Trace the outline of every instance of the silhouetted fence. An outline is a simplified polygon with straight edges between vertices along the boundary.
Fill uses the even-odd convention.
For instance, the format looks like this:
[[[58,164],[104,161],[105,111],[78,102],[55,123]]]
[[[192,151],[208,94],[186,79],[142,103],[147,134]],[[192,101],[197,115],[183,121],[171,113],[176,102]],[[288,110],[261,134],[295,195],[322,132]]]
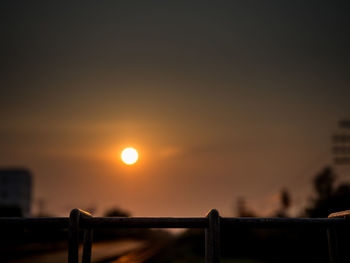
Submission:
[[[188,218],[169,218],[163,217],[159,218],[121,217],[94,217],[89,213],[79,209],[73,209],[70,214],[70,218],[0,218],[0,226],[9,229],[21,227],[30,228],[68,228],[68,240],[69,244],[68,255],[68,263],[79,263],[79,234],[82,229],[84,233],[82,259],[82,263],[87,263],[91,262],[92,237],[93,229],[100,228],[196,228],[205,229],[205,263],[216,263],[220,262],[220,231],[224,231],[228,227],[269,228],[312,228],[327,229],[330,263],[338,263],[342,261],[339,251],[339,241],[337,231],[343,227],[349,227],[350,223],[350,210],[332,214],[327,218],[232,218],[220,217],[218,211],[214,209],[210,211],[206,217]]]

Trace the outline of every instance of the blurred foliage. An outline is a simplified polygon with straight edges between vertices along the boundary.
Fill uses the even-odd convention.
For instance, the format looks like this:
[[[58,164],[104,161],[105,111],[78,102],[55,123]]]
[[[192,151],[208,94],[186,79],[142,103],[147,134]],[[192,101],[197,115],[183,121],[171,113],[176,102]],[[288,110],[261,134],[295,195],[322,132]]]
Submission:
[[[115,207],[110,209],[103,215],[106,217],[130,217],[131,215],[128,211]]]
[[[331,167],[326,167],[319,173],[315,176],[313,184],[316,195],[316,197],[311,200],[311,205],[305,209],[303,216],[310,217],[326,217],[331,213],[350,209],[350,185],[342,183],[337,186],[335,184],[337,176]]]
[[[301,262],[315,262],[324,263],[328,262],[328,245],[326,229],[314,228],[268,229],[259,229],[239,227],[233,227],[231,228],[225,228],[221,233],[221,246],[222,262],[227,263],[275,263],[284,262],[288,263]],[[315,195],[310,204],[300,216],[307,217],[327,217],[330,213],[350,209],[350,185],[344,184],[340,184],[336,187],[336,175],[331,167],[326,167],[314,177],[313,184]],[[204,230],[191,230],[186,231],[174,240],[173,244],[162,250],[162,252],[147,263],[156,263],[167,262],[171,263],[190,262],[204,262]],[[288,210],[292,204],[292,197],[287,189],[282,189],[280,193],[280,207],[273,216],[282,217],[288,217]],[[237,214],[241,217],[253,217],[258,215],[247,207],[244,198],[239,198],[237,204]],[[342,231],[338,231],[340,243],[340,254],[347,253],[347,249],[349,245],[348,236],[350,236],[350,230],[342,227]]]

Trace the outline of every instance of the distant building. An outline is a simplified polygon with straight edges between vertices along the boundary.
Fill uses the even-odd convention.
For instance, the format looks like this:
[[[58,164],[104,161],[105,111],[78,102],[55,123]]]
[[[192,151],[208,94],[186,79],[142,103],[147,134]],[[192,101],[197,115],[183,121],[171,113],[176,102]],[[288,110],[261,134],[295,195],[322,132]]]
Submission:
[[[342,119],[344,120],[339,121],[338,128],[334,135],[332,136],[333,148],[332,148],[334,159],[334,163],[337,165],[350,165],[350,120],[346,119]]]
[[[12,212],[17,209],[18,213],[23,216],[27,217],[31,215],[31,205],[32,175],[28,170],[24,169],[0,169],[0,208]]]

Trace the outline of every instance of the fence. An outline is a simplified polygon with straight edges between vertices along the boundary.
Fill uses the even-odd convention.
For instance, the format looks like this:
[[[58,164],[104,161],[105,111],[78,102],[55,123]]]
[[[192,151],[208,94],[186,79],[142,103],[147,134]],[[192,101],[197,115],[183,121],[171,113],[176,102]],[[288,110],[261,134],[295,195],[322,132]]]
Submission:
[[[210,211],[206,217],[188,218],[167,218],[163,217],[159,218],[121,217],[94,217],[89,213],[79,209],[73,209],[70,214],[70,218],[0,218],[0,226],[8,228],[24,227],[29,228],[43,227],[54,228],[68,228],[68,240],[69,244],[68,253],[68,263],[79,263],[79,234],[80,230],[84,230],[82,261],[84,263],[91,263],[92,239],[93,229],[98,228],[198,228],[205,229],[205,263],[220,263],[220,233],[225,227],[238,226],[265,228],[316,227],[327,229],[329,253],[331,263],[340,263],[340,258],[338,249],[338,245],[337,229],[350,225],[350,210],[331,214],[328,218],[232,218],[220,217],[218,211],[214,209]]]

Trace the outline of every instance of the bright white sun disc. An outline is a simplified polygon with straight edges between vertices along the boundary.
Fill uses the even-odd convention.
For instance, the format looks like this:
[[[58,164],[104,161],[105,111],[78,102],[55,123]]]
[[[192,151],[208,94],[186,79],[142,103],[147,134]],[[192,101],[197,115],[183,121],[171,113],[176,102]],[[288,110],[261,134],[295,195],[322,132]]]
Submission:
[[[128,148],[127,148],[122,151],[121,158],[124,163],[128,165],[131,165],[137,162],[138,158],[138,153],[136,149],[130,147]]]

